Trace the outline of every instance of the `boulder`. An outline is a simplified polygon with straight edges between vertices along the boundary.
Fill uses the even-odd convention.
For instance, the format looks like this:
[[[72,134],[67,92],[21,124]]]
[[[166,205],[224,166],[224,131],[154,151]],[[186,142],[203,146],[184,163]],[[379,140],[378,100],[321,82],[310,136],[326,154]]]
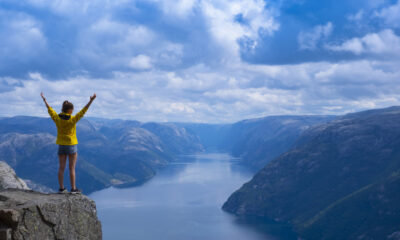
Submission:
[[[84,195],[68,194],[47,194],[36,192],[31,190],[15,189],[8,189],[0,191],[0,239],[20,240],[25,239],[58,239],[73,240],[82,239],[93,240],[102,239],[102,233],[101,224],[97,217],[96,205],[94,201]]]
[[[5,162],[4,161],[0,161],[0,190],[11,188],[25,189],[29,189],[29,188],[25,182],[20,178],[16,175],[15,171]]]

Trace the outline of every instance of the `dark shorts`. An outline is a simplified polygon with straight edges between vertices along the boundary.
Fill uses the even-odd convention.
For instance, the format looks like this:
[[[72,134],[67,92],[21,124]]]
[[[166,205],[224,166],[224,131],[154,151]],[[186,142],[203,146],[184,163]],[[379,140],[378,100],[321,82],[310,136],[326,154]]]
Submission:
[[[59,145],[58,151],[58,155],[66,155],[73,154],[77,152],[77,145]]]

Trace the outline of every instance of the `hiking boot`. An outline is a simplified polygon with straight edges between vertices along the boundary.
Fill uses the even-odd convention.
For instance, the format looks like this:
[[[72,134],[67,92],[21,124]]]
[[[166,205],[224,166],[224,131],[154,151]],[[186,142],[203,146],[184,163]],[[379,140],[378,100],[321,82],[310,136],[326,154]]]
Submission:
[[[71,189],[70,193],[73,194],[81,194],[81,190],[80,190],[76,188],[75,189]]]
[[[67,189],[65,188],[59,188],[58,193],[61,194],[67,193]]]

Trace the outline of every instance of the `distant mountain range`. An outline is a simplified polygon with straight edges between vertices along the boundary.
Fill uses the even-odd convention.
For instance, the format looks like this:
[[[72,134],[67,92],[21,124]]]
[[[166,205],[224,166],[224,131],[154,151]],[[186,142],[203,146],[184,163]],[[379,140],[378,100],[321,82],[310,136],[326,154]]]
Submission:
[[[219,151],[230,152],[257,173],[252,179],[229,197],[222,209],[240,216],[253,217],[290,224],[303,239],[400,239],[400,106],[337,116],[275,116],[246,120],[231,124],[163,123],[142,123],[137,121],[115,120],[96,118],[85,118],[78,123],[79,157],[77,168],[77,180],[83,190],[87,193],[111,186],[130,186],[142,183],[155,175],[158,169],[174,161],[181,155],[207,151]],[[55,141],[56,128],[50,118],[20,116],[0,119],[0,160],[6,161],[31,188],[46,191],[57,188],[57,172],[58,164]]]
[[[87,193],[111,186],[129,186],[142,183],[154,176],[158,169],[177,159],[178,155],[195,153],[205,151],[220,151],[231,152],[238,157],[242,157],[243,163],[257,170],[263,166],[270,160],[290,148],[300,134],[312,125],[331,120],[332,116],[277,116],[243,121],[233,124],[160,123],[145,123],[115,119],[87,118],[82,119],[77,126],[78,144],[77,181],[82,189]],[[8,118],[0,118],[0,160],[6,161],[32,188],[47,191],[58,188],[57,177],[58,160],[57,153],[57,145],[55,145],[56,127],[50,118],[44,118],[24,116],[19,116]],[[67,171],[65,183],[68,185]]]
[[[390,108],[366,111],[342,116],[324,124],[318,124],[304,131],[291,149],[271,161],[247,183],[229,197],[222,209],[243,216],[259,217],[280,222],[290,223],[303,239],[400,239],[400,106]]]
[[[271,116],[260,118],[245,120],[232,124],[178,124],[191,131],[199,137],[200,141],[206,149],[230,152],[233,156],[241,158],[243,163],[255,170],[259,170],[265,166],[268,162],[286,151],[291,147],[303,132],[312,126],[333,120],[336,116],[322,116],[314,115],[308,116]]]
[[[270,116],[262,118],[246,120],[238,122],[232,125],[228,134],[225,139],[225,148],[235,156],[242,158],[243,162],[254,169],[259,170],[265,166],[270,161],[291,148],[301,134],[306,130],[312,126],[327,122],[335,118],[332,116]]]
[[[130,121],[99,119],[83,119],[77,124],[78,145],[77,180],[79,186],[87,193],[113,185],[124,186],[138,184],[151,178],[159,167],[163,166],[174,160],[176,155],[204,151],[196,136],[188,132],[184,128],[168,123],[142,123],[135,121]],[[21,178],[30,180],[31,186],[46,186],[54,189],[58,189],[57,174],[58,164],[57,147],[55,143],[56,129],[55,125],[50,118],[20,116],[18,117],[4,118],[0,119],[0,160],[6,161],[13,168]],[[68,176],[65,180],[68,186]]]

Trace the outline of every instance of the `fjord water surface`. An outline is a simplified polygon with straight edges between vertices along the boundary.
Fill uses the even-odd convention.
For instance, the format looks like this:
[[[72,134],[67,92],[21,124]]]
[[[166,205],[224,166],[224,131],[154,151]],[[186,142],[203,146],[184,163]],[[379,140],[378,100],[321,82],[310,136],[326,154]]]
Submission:
[[[229,195],[252,177],[252,173],[242,166],[228,154],[202,154],[198,155],[180,157],[178,160],[159,172],[153,179],[143,185],[130,188],[108,188],[94,193],[89,196],[96,201],[99,217],[102,223],[104,240],[129,240],[133,239],[146,240],[172,239],[177,240],[220,240],[224,239],[237,240],[284,239],[280,237],[274,237],[266,232],[260,231],[258,227],[247,224],[242,224],[236,217],[221,210],[222,205]]]

